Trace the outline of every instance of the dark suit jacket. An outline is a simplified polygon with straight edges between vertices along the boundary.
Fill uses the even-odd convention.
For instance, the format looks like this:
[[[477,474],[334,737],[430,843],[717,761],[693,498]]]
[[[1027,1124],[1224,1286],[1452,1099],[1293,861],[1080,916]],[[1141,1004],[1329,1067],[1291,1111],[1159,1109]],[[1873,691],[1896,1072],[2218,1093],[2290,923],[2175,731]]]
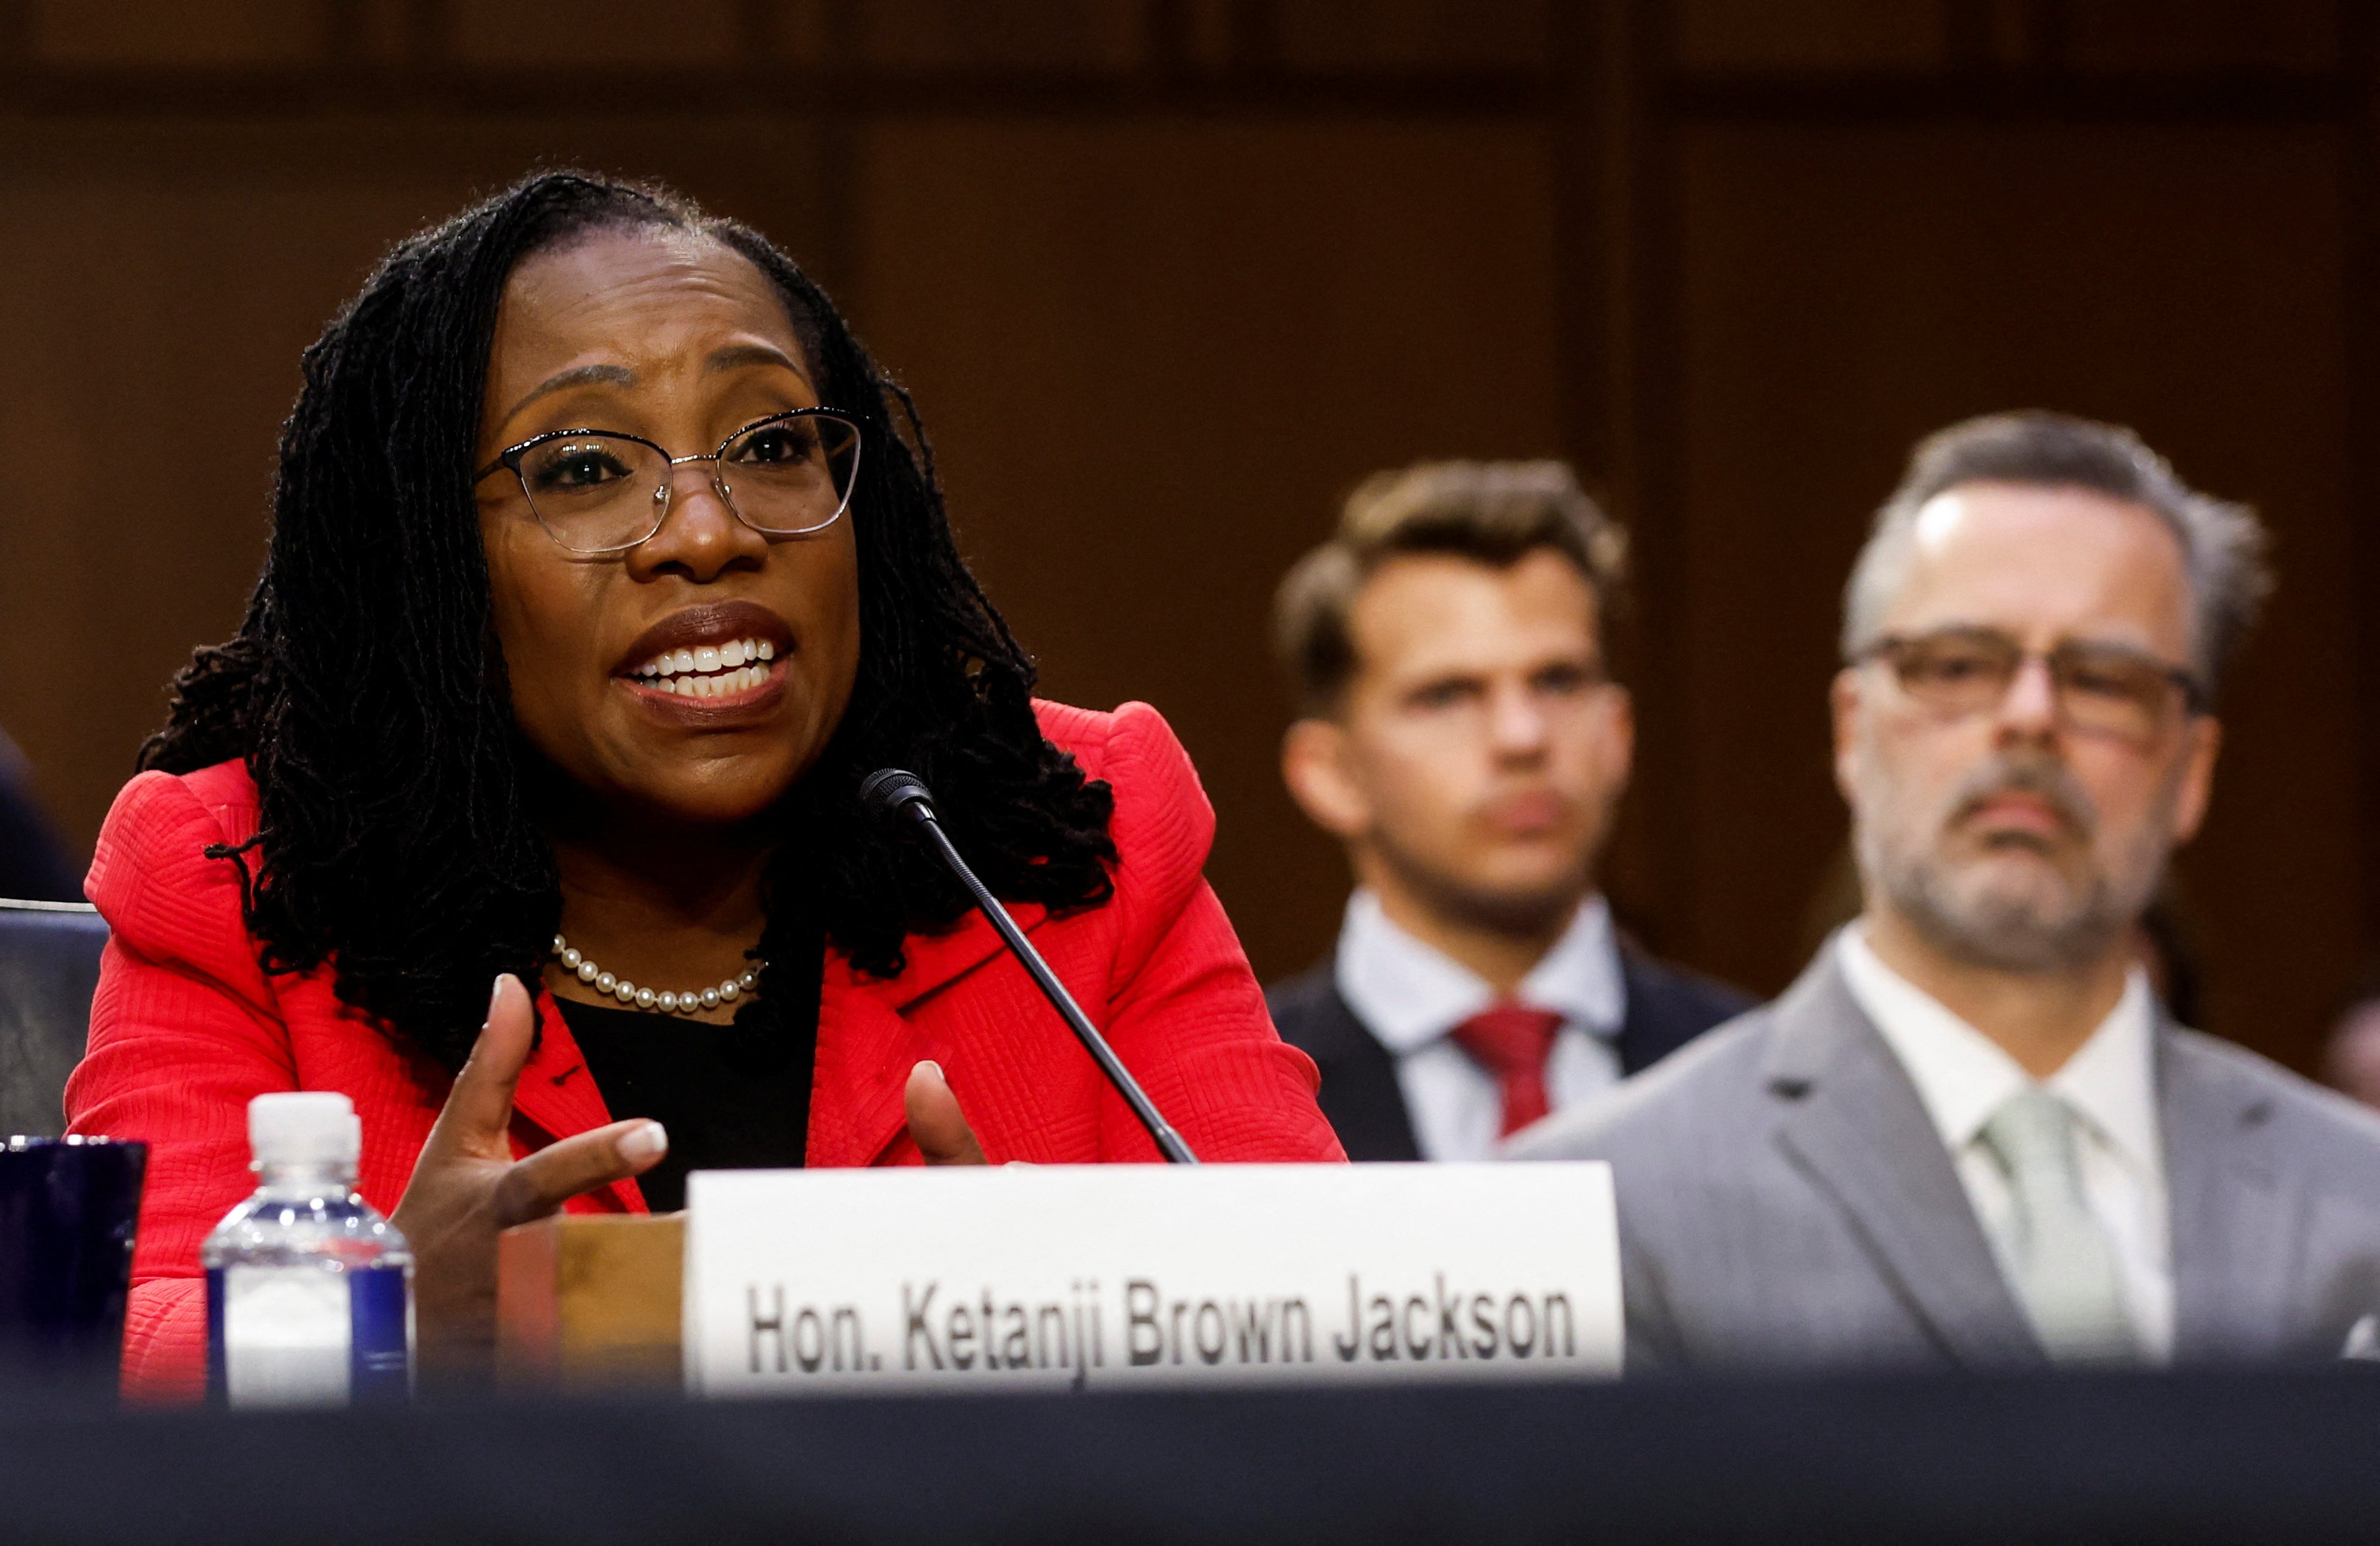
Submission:
[[[1269,1006],[1282,1039],[1313,1057],[1322,1074],[1318,1102],[1352,1161],[1415,1161],[1421,1157],[1390,1053],[1364,1025],[1335,987],[1335,957],[1268,991]],[[1646,1068],[1704,1031],[1753,1007],[1755,1001],[1734,989],[1655,959],[1622,942],[1621,953],[1624,995],[1623,1021],[1616,1041],[1623,1077]]]

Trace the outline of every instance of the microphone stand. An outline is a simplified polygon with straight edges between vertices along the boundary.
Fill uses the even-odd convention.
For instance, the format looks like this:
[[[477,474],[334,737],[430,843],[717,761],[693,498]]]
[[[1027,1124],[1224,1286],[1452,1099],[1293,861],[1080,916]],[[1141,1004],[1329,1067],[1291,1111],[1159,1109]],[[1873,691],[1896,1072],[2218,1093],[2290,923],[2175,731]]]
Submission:
[[[871,774],[860,786],[862,803],[881,812],[905,814],[915,821],[948,867],[1135,1115],[1168,1162],[1187,1165],[1200,1163],[1161,1114],[1002,904],[984,885],[956,849],[938,819],[929,792],[919,779],[904,770],[887,768]]]

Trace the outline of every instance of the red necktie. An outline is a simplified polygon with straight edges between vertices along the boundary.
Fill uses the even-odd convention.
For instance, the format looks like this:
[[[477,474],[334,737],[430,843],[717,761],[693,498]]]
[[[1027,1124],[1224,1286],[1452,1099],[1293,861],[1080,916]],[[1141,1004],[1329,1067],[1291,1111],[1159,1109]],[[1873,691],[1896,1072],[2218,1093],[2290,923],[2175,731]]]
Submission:
[[[1559,1014],[1504,1000],[1457,1025],[1450,1034],[1459,1046],[1498,1079],[1502,1109],[1501,1134],[1506,1137],[1547,1115],[1550,1109],[1545,1065],[1563,1017]]]

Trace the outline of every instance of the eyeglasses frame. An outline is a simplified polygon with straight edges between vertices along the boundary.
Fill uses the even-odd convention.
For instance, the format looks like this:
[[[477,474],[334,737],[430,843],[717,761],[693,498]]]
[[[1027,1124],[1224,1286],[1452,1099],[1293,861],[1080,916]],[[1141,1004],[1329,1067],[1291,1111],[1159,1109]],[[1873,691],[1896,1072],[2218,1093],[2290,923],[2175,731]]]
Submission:
[[[758,419],[726,436],[710,454],[672,457],[666,448],[645,437],[623,432],[583,426],[546,432],[506,448],[473,476],[474,487],[499,470],[511,470],[540,528],[565,551],[582,556],[603,556],[628,552],[657,535],[670,512],[674,469],[690,463],[711,462],[710,481],[713,491],[742,524],[765,537],[809,536],[831,527],[846,512],[856,487],[858,462],[867,444],[866,429],[860,419],[836,408],[823,406],[793,409]],[[596,549],[577,548],[565,542],[538,510],[521,470],[521,460],[538,446],[558,440],[595,434],[645,445],[664,459],[662,479],[652,498],[658,509],[650,530],[631,542]],[[803,418],[827,419],[849,427],[855,438],[851,481],[833,514],[813,526],[790,530],[759,528],[744,516],[721,473],[719,463],[726,449],[737,440],[769,425]]]
[[[2171,663],[2147,652],[2121,645],[2092,645],[2123,653],[2154,669],[2180,692],[2185,717],[2195,718],[2211,712],[2212,692],[2197,673]],[[1920,635],[1888,634],[1878,637],[1851,654],[1848,663],[1855,666],[1876,663],[1895,665],[1894,653],[1944,635],[1996,635],[2016,644],[2014,638],[1998,629],[1953,626]],[[2058,686],[2052,657],[2081,641],[2067,639],[2047,651],[2019,648],[2019,655],[2001,697],[2013,688],[2017,676],[2030,663],[2039,661],[2050,673],[2054,690]]]

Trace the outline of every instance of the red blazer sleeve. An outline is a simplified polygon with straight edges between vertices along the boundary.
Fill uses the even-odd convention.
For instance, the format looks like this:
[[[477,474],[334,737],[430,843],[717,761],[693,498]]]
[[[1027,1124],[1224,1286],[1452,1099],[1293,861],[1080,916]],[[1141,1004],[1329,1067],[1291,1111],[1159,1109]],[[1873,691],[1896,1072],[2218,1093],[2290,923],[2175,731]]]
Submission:
[[[1344,1162],[1344,1152],[1316,1102],[1318,1076],[1311,1059],[1281,1041],[1235,933],[1203,873],[1214,833],[1214,816],[1187,754],[1160,715],[1146,703],[1128,703],[1108,717],[1105,745],[1082,761],[1115,791],[1112,833],[1117,848],[1114,954],[1104,1029],[1170,1122],[1203,1161]],[[1110,1092],[1102,1114],[1103,1149],[1119,1158],[1159,1156],[1123,1101]]]
[[[70,1132],[144,1141],[150,1148],[125,1343],[125,1388],[146,1396],[194,1396],[203,1378],[206,1306],[198,1252],[204,1235],[249,1192],[246,1109],[253,1095],[298,1087],[289,1037],[240,915],[240,872],[234,861],[204,857],[207,846],[244,837],[253,813],[208,807],[183,778],[154,773],[140,775],[121,792],[103,829],[86,890],[111,928],[93,1004],[88,1053],[68,1082],[66,1102]]]

